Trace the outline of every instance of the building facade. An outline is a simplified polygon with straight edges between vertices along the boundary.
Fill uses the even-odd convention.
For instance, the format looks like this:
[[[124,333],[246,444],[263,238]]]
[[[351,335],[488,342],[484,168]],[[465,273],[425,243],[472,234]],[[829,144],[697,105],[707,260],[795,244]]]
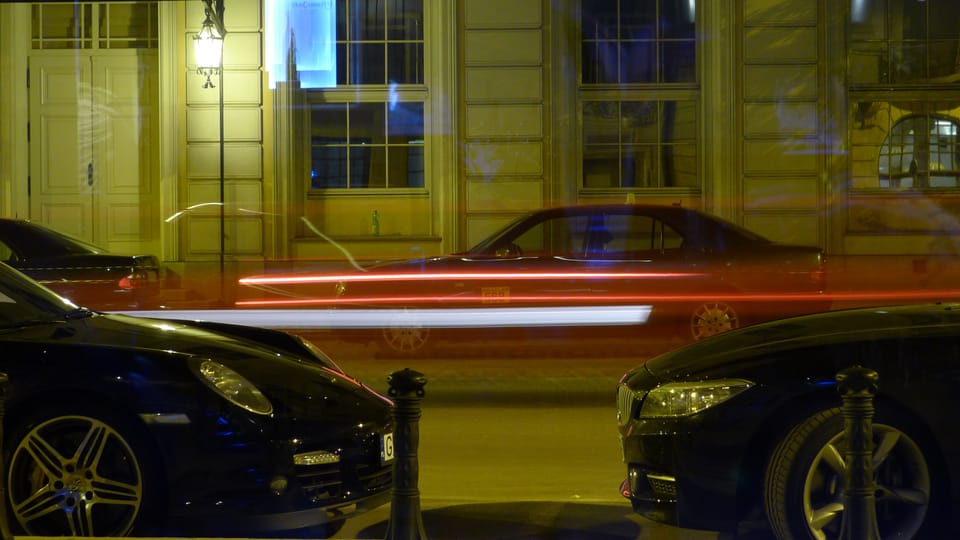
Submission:
[[[192,42],[205,17],[203,0],[172,2],[54,2],[0,4],[0,215],[35,219],[118,252],[151,251],[184,275],[224,256],[240,273],[290,261],[414,257],[464,249],[526,211],[556,204],[630,200],[695,207],[723,216],[776,240],[818,245],[835,255],[951,255],[957,253],[960,209],[960,4],[946,0],[589,0],[316,0],[283,26],[274,18],[277,1],[225,0],[222,80],[197,73]],[[334,84],[312,88],[311,20],[326,20],[335,35]],[[275,43],[287,44],[278,64]]]

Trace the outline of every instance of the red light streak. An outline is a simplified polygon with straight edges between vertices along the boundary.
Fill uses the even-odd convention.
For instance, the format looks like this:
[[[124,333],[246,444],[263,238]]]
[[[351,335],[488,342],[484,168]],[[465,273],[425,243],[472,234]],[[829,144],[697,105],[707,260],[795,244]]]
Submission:
[[[677,272],[673,273],[649,272],[444,272],[440,273],[395,273],[383,274],[379,273],[363,274],[317,275],[301,276],[252,276],[239,279],[241,285],[283,285],[321,283],[389,281],[457,280],[486,279],[495,280],[606,279],[634,279],[687,278],[707,275],[702,273]]]
[[[917,290],[879,291],[850,291],[827,293],[780,293],[776,292],[760,293],[701,293],[679,294],[605,294],[592,291],[580,295],[560,294],[526,295],[512,295],[504,297],[492,297],[475,294],[469,295],[384,295],[337,298],[308,297],[302,298],[239,300],[234,304],[238,307],[305,306],[399,305],[448,304],[465,304],[491,306],[502,306],[511,304],[576,305],[594,305],[626,303],[663,303],[723,301],[730,302],[821,302],[944,301],[951,299],[960,300],[960,290]]]

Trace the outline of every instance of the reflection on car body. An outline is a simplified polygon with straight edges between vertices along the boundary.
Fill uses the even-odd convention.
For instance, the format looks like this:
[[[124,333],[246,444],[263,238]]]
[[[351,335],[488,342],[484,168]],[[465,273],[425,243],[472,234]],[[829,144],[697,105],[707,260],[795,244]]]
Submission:
[[[350,274],[310,274],[248,276],[239,283],[264,294],[241,299],[240,305],[258,307],[369,307],[416,308],[504,307],[610,305],[653,306],[649,323],[668,328],[690,341],[756,321],[826,309],[824,255],[819,248],[775,243],[735,225],[705,213],[677,206],[613,204],[558,207],[534,212],[514,222],[466,252],[437,257],[381,264]],[[426,344],[431,328],[412,321],[407,324],[383,327],[383,341],[399,352],[417,352]]]
[[[733,531],[739,526],[769,527],[781,538],[838,538],[844,507],[843,493],[847,469],[842,402],[836,383],[837,373],[858,364],[879,373],[879,390],[874,400],[872,473],[876,483],[876,510],[881,538],[911,538],[925,532],[929,538],[958,537],[944,521],[957,514],[958,499],[951,497],[960,481],[956,460],[960,445],[951,413],[960,407],[956,390],[960,380],[960,304],[928,304],[835,311],[769,322],[716,336],[658,356],[624,375],[617,395],[617,415],[627,476],[620,489],[636,511],[652,519],[694,529]]]
[[[160,304],[161,272],[159,260],[154,255],[117,255],[28,220],[0,219],[0,259],[75,303],[92,309],[103,310],[130,309],[154,309]]]
[[[391,401],[348,376],[307,341],[283,332],[224,324],[166,320],[97,313],[73,305],[0,262],[0,372],[8,377],[3,432],[11,526],[16,533],[38,536],[104,536],[136,534],[248,535],[315,527],[314,535],[333,534],[347,517],[388,501],[392,482],[392,465],[381,449],[392,440]]]

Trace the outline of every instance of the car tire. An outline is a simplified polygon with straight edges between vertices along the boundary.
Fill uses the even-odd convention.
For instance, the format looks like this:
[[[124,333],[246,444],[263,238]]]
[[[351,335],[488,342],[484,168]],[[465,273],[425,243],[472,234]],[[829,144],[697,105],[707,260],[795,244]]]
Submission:
[[[698,304],[694,307],[689,320],[689,332],[694,341],[700,340],[720,333],[738,328],[741,324],[737,310],[732,304],[721,301],[712,301]]]
[[[767,466],[764,490],[765,508],[770,525],[779,540],[831,539],[839,537],[843,518],[844,446],[844,419],[839,408],[832,408],[810,416],[792,428],[776,447]],[[922,529],[935,496],[930,473],[930,460],[907,430],[907,421],[879,417],[873,422],[874,460],[874,480],[877,486],[876,497],[877,521],[881,538],[913,538]]]
[[[15,532],[32,536],[118,536],[145,533],[157,524],[158,509],[159,465],[145,446],[143,434],[119,416],[97,408],[72,406],[35,413],[13,426],[5,444],[7,510],[11,527]]]

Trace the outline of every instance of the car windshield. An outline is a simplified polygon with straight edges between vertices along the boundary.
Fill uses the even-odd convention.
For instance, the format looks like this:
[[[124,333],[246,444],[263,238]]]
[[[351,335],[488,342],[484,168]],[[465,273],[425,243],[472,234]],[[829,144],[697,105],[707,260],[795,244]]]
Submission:
[[[5,264],[0,262],[0,328],[9,328],[58,320],[68,317],[72,313],[76,313],[79,308],[75,305]]]

